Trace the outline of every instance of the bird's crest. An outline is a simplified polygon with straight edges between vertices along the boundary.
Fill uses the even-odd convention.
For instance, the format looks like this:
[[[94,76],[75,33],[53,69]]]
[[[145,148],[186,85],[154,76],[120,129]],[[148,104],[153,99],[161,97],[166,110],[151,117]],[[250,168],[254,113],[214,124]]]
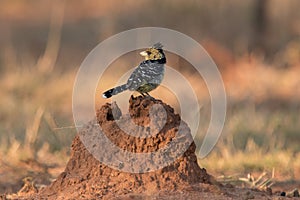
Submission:
[[[156,42],[153,46],[153,48],[158,49],[162,49],[163,47],[163,46],[159,41],[157,44]]]

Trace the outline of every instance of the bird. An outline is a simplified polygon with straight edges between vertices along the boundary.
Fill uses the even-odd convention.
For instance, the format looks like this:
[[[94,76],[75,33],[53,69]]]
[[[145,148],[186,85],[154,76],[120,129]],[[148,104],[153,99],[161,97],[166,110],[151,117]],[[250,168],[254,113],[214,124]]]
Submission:
[[[166,57],[163,50],[163,45],[159,42],[153,45],[152,47],[148,48],[144,51],[140,52],[140,55],[146,59],[140,63],[134,70],[130,76],[125,84],[115,87],[104,92],[102,95],[103,98],[109,98],[122,92],[127,90],[131,91],[135,91],[139,92],[143,96],[150,96],[149,92],[153,90],[158,87],[161,83],[164,77],[166,60]]]

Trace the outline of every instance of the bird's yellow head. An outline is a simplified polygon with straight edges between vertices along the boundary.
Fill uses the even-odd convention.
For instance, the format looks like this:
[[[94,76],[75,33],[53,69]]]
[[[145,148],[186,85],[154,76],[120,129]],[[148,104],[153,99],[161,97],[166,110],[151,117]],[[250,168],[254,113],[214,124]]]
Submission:
[[[140,55],[146,58],[144,59],[146,60],[158,60],[165,59],[165,57],[162,47],[164,46],[160,43],[158,43],[154,44],[151,48],[149,48],[144,51],[140,52]]]

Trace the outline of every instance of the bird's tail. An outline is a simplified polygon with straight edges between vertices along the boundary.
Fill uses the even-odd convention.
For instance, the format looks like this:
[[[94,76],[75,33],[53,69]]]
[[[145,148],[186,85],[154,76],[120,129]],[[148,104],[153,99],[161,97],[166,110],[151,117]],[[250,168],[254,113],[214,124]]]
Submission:
[[[122,92],[128,89],[127,85],[125,83],[124,85],[118,86],[109,90],[105,91],[102,95],[103,98],[110,98],[112,96]]]

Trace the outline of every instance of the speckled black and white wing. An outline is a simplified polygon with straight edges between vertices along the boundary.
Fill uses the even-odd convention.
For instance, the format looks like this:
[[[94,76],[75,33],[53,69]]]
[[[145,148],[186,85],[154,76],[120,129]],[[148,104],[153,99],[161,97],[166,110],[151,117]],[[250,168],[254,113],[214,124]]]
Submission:
[[[132,91],[137,91],[138,88],[146,84],[153,84],[158,85],[162,82],[164,74],[164,65],[150,60],[146,60],[141,63],[140,64],[133,72],[129,78],[126,85],[128,89]]]

